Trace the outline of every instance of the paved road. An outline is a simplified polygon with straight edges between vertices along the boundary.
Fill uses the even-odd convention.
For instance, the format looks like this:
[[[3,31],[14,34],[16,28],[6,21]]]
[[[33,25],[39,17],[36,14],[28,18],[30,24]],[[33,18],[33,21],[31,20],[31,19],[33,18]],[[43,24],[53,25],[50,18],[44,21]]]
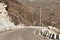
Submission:
[[[28,29],[16,29],[18,30],[7,31],[9,32],[0,33],[0,40],[39,40],[36,38],[32,35],[33,31],[34,30]],[[29,31],[30,31],[30,32],[29,33]]]
[[[43,37],[39,36],[40,39],[39,39],[33,35],[33,31],[36,29],[16,29],[18,30],[7,31],[9,32],[0,33],[0,40],[50,40],[48,39],[47,39]]]

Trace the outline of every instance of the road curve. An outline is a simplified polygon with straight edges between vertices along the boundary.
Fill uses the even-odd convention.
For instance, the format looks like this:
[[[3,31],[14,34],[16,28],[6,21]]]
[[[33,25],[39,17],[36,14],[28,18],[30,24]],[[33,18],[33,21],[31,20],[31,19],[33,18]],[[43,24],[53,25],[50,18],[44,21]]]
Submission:
[[[0,34],[0,40],[39,40],[35,38],[32,34],[32,32],[33,30],[28,29],[30,30],[26,29],[19,29],[15,30],[9,31],[1,33]],[[30,31],[30,32],[29,33],[29,31]]]

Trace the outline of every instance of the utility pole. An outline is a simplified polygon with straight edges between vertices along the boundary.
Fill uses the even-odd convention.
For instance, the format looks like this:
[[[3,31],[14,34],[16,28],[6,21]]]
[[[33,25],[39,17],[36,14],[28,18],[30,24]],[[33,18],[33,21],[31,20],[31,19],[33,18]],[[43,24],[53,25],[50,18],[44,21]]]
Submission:
[[[41,27],[42,25],[42,6],[40,9],[40,22],[39,23]],[[40,28],[39,30],[39,36],[40,34]]]
[[[53,17],[53,13],[51,8],[50,12],[51,10],[50,16],[50,20],[49,18],[50,24],[50,26],[54,26],[52,24]]]
[[[42,25],[42,8],[40,8],[40,23],[39,23],[41,27]]]

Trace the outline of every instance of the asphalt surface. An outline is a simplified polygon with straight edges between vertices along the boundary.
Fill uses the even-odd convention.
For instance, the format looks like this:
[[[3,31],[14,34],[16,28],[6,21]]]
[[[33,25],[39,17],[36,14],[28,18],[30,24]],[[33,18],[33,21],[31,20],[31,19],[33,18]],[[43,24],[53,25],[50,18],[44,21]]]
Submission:
[[[33,30],[35,29],[19,29],[15,30],[9,31],[1,33],[0,34],[0,40],[40,40],[38,39],[37,38],[33,36]]]
[[[0,40],[53,40],[45,37],[44,38],[41,34],[40,36],[34,35],[34,31],[36,31],[36,29],[31,28],[33,29],[28,28],[26,29],[18,29],[5,32],[0,33]],[[54,38],[54,40],[55,40],[55,39]]]

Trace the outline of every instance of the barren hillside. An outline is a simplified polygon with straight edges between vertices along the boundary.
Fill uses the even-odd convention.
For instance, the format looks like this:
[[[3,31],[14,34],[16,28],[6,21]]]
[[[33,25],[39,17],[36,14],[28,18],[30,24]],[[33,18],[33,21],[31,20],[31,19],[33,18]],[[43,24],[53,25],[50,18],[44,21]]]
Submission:
[[[60,3],[58,1],[60,0],[55,1],[57,0],[32,0],[34,1],[28,0],[2,0],[2,2],[4,2],[8,5],[7,10],[8,8],[9,15],[12,19],[12,20],[15,24],[16,25],[20,23],[24,23],[22,24],[29,26],[31,25],[36,26],[41,26],[39,25],[45,26],[49,26],[50,25],[58,27],[60,26],[60,10],[59,6],[60,8]],[[40,14],[41,14],[41,15],[40,16]],[[40,23],[40,21],[41,21],[41,22]]]
[[[21,0],[21,1],[17,0],[17,2],[21,3],[20,2],[25,5],[27,5],[29,7],[31,6],[32,8],[31,10],[32,10],[32,14],[35,14],[34,17],[36,18],[35,15],[37,15],[38,16],[39,15],[40,17],[38,17],[38,20],[37,20],[38,22],[37,21],[35,25],[38,23],[39,25],[42,25],[42,26],[49,26],[49,25],[55,26],[59,28],[60,25],[60,8],[59,8],[60,7],[60,1],[59,0],[34,0],[34,1],[30,1],[30,0],[26,1],[26,0]],[[41,20],[41,24],[40,24],[40,20]],[[34,21],[33,24],[34,24]],[[40,14],[42,14],[40,15]],[[34,20],[36,20],[34,19]],[[22,1],[22,2],[21,1]],[[34,10],[33,9],[34,9]],[[38,20],[39,20],[39,21]]]

